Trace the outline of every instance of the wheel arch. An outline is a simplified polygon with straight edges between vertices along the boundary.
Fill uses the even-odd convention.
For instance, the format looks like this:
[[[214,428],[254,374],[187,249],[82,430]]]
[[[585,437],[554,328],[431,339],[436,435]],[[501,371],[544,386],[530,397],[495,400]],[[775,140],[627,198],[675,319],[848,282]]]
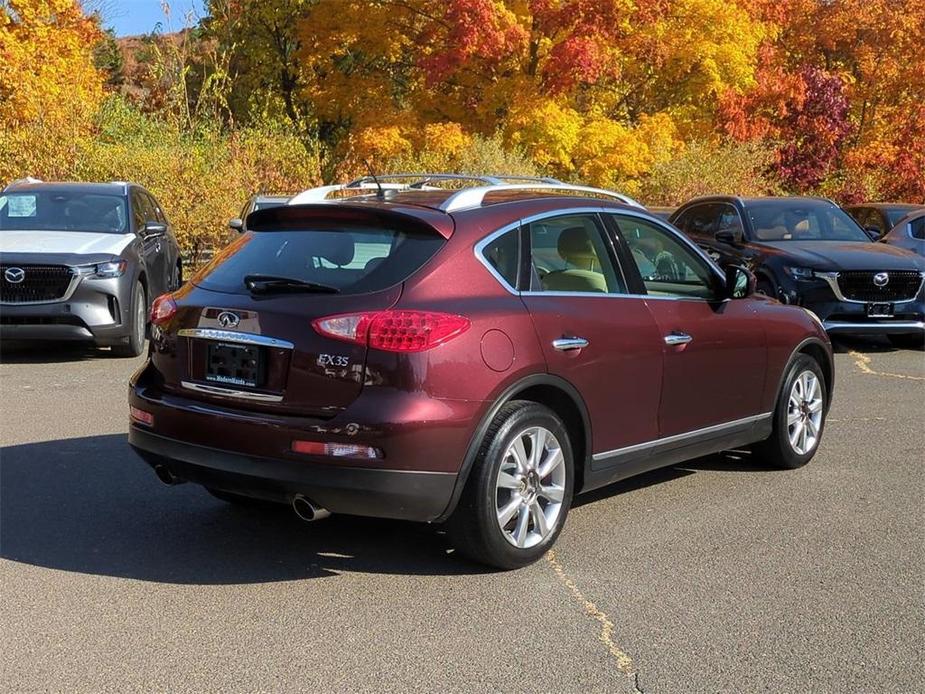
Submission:
[[[563,421],[569,434],[575,458],[575,494],[580,493],[591,458],[591,426],[587,408],[578,390],[566,380],[551,374],[536,374],[521,379],[506,388],[482,417],[471,438],[447,507],[436,521],[442,521],[448,518],[455,509],[467,482],[484,437],[491,423],[504,405],[513,400],[526,400],[547,406]]]
[[[800,342],[790,355],[779,378],[776,398],[780,397],[781,389],[793,363],[800,356],[809,356],[817,362],[822,370],[827,394],[826,403],[827,410],[831,405],[834,384],[834,361],[830,350],[822,340],[816,337],[809,337]],[[775,408],[778,402],[775,398]]]

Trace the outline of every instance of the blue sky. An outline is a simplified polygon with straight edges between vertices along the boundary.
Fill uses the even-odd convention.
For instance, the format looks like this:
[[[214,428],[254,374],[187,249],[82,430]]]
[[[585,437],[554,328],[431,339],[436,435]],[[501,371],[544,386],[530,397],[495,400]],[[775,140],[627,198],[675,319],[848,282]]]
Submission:
[[[170,10],[169,20],[164,14],[161,0],[105,0],[96,3],[102,10],[104,28],[114,27],[117,36],[125,36],[149,33],[154,29],[158,22],[162,23],[164,31],[173,31],[181,29],[188,24],[195,24],[204,14],[204,0],[169,0]],[[186,16],[192,12],[192,18],[189,22]],[[90,2],[91,9],[95,3]]]

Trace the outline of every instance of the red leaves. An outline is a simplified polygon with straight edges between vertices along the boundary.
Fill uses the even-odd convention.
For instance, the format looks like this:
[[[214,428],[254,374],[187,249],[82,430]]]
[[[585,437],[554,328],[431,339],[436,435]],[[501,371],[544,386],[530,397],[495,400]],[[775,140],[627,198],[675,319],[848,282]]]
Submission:
[[[581,83],[588,84],[597,82],[604,74],[608,67],[606,52],[597,41],[589,37],[573,36],[554,46],[550,53],[543,71],[544,86],[551,94],[558,94],[569,90]]]
[[[510,54],[520,52],[526,47],[527,32],[516,22],[516,18],[497,3],[490,0],[445,0],[436,5],[442,8],[442,17],[430,23],[424,32],[424,37],[433,41],[434,52],[419,61],[419,65],[425,72],[428,85],[447,79],[453,73],[475,59],[490,65],[499,63]]]

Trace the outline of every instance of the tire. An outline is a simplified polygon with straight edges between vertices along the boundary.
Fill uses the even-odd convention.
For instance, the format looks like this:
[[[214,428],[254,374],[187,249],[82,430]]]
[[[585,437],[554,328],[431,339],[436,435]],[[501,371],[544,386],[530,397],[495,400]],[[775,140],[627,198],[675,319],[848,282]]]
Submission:
[[[761,460],[770,465],[787,469],[794,469],[804,466],[814,457],[822,437],[828,409],[828,395],[821,368],[817,361],[808,355],[799,355],[789,367],[773,415],[773,429],[769,438],[753,447],[753,453]],[[796,415],[800,418],[791,422]],[[803,395],[809,390],[809,397]]]
[[[921,349],[925,348],[925,333],[919,334],[904,334],[888,335],[889,340],[893,346],[899,349]]]
[[[759,278],[756,285],[755,293],[764,295],[770,298],[778,299],[778,292],[774,284],[770,280],[763,278]]]
[[[112,353],[118,357],[138,357],[144,349],[147,323],[147,304],[145,291],[143,286],[140,282],[136,282],[132,294],[132,305],[130,317],[131,323],[127,344],[116,345],[112,347]]]
[[[171,277],[170,286],[170,290],[173,291],[178,289],[182,286],[183,282],[182,275],[182,266],[179,260],[174,269]]]
[[[561,420],[547,407],[530,401],[514,401],[503,406],[488,428],[458,505],[447,524],[447,531],[451,541],[459,553],[474,561],[501,569],[515,569],[536,561],[553,545],[565,522],[571,502],[574,484],[574,456],[567,431]],[[545,441],[538,462],[533,456],[534,446],[541,440]],[[506,519],[502,524],[498,513],[503,513]]]

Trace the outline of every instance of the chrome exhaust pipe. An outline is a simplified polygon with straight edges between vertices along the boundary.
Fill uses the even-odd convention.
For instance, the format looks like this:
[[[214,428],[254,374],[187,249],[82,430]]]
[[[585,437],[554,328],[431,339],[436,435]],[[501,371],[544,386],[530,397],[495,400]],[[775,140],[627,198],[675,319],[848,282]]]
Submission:
[[[171,486],[184,482],[185,481],[177,477],[164,465],[156,465],[153,469],[158,479],[166,485]]]
[[[307,522],[311,522],[324,519],[331,515],[329,511],[317,505],[302,494],[297,494],[292,501],[292,508],[296,515],[302,520]]]

